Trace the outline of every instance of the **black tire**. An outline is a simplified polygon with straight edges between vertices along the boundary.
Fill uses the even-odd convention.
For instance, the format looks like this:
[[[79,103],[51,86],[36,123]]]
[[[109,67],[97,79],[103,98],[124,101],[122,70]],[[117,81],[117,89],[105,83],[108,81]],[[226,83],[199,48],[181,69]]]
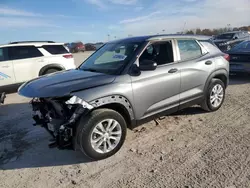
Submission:
[[[126,122],[123,117],[122,115],[115,111],[110,109],[99,109],[92,111],[90,114],[85,117],[81,118],[78,125],[76,134],[79,140],[79,143],[81,151],[88,157],[93,160],[99,160],[107,158],[113,155],[120,150],[124,142],[126,137],[127,127]],[[113,119],[117,121],[120,124],[122,133],[121,137],[119,142],[115,148],[109,152],[105,153],[100,153],[94,150],[92,146],[91,145],[91,134],[95,126],[96,125],[100,122],[106,119]]]
[[[48,69],[45,71],[44,71],[43,75],[49,74],[60,71],[59,69],[51,68],[49,69]]]
[[[201,104],[202,109],[209,112],[217,111],[222,105],[224,101],[225,97],[225,84],[219,79],[212,79],[209,85],[205,95],[205,98]],[[210,100],[210,96],[212,92],[212,90],[217,84],[221,85],[221,86],[223,89],[223,97],[221,103],[218,105],[220,106],[214,107],[212,104]]]

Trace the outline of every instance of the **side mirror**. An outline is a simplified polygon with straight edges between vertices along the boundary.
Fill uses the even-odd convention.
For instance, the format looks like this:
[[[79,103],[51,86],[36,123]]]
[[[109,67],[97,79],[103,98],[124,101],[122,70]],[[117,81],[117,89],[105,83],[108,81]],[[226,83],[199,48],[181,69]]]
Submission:
[[[146,71],[155,70],[157,66],[157,63],[155,61],[149,60],[145,60],[141,61],[139,66],[140,70]]]

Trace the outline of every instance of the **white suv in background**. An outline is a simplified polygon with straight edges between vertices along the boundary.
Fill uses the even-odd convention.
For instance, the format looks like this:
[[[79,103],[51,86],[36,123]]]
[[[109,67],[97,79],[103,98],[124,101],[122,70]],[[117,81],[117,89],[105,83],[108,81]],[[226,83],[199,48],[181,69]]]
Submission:
[[[14,84],[19,84],[37,77],[43,75],[54,72],[63,70],[74,69],[76,68],[72,54],[66,48],[63,43],[56,43],[52,41],[25,41],[23,42],[14,42],[4,45],[0,45],[0,86],[6,86]]]

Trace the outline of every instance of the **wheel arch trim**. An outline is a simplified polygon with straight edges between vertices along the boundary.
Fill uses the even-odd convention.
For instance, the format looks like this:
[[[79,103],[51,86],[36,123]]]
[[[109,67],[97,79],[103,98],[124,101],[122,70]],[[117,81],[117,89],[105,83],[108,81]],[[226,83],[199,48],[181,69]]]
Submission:
[[[89,102],[89,104],[93,106],[95,108],[93,109],[98,108],[107,105],[118,104],[122,105],[127,111],[130,117],[130,120],[134,120],[135,116],[134,117],[134,112],[131,104],[129,100],[125,97],[121,95],[109,95],[111,96],[107,96],[96,99]]]
[[[222,75],[226,77],[226,84],[225,86],[226,88],[229,82],[229,74],[227,70],[225,69],[220,69],[218,70],[217,70],[211,73],[207,79],[205,85],[204,90],[207,90],[208,86],[212,79],[216,77],[217,76]]]

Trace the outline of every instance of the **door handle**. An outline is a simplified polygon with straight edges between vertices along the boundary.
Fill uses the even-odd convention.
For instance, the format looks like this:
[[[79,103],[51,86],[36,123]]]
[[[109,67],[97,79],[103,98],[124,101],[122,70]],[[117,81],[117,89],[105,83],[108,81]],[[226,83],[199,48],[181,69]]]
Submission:
[[[206,61],[205,64],[207,65],[211,65],[212,63],[212,61]]]
[[[7,65],[3,66],[1,67],[3,68],[9,68],[9,66]]]
[[[172,68],[174,69],[171,69],[167,72],[170,73],[174,73],[178,71],[178,69],[176,68]]]

